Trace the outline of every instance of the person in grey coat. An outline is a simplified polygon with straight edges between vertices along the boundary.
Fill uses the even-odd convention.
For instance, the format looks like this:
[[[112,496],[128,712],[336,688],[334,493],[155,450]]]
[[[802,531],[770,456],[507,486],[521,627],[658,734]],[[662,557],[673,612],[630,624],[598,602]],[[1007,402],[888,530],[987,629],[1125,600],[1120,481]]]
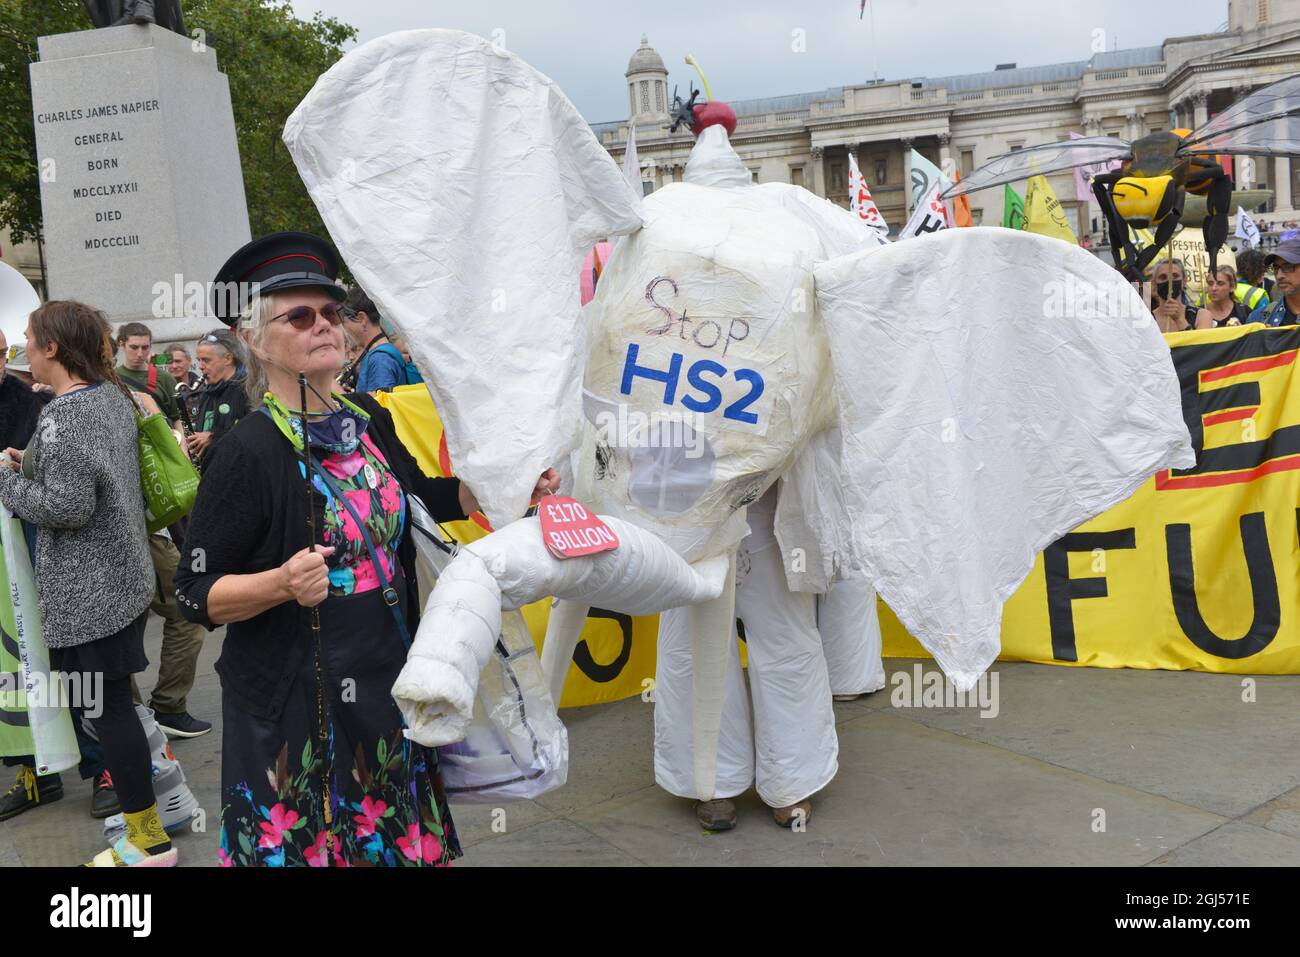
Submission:
[[[134,708],[130,678],[147,666],[142,636],[155,585],[148,547],[140,476],[136,419],[132,399],[113,371],[110,326],[101,312],[78,302],[50,301],[29,316],[26,348],[34,378],[53,387],[54,397],[42,412],[27,450],[6,449],[8,468],[0,468],[0,503],[37,527],[34,567],[37,596],[52,670],[78,676],[81,701],[74,701],[92,720],[127,823],[127,835],[93,861],[94,866],[172,866],[177,859],[157,812],[147,737]]]

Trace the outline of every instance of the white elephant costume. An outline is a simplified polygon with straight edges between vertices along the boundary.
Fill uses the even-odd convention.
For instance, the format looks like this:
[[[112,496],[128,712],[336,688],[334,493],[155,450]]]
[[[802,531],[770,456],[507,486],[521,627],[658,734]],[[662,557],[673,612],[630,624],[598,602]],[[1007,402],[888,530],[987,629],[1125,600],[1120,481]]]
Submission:
[[[838,769],[838,744],[832,708],[832,690],[816,619],[816,595],[788,591],[780,549],[772,529],[777,490],[771,489],[747,510],[751,531],[740,546],[736,592],[736,616],[744,625],[749,677],[747,690],[732,628],[712,796],[697,792],[692,717],[689,615],[679,608],[661,615],[655,690],[655,774],[658,785],[680,797],[708,800],[735,797],[753,786],[768,807],[788,809],[826,787]]]
[[[543,658],[561,676],[587,604],[643,613],[691,604],[693,776],[697,796],[716,794],[715,760],[732,630],[736,547],[746,532],[746,508],[795,465],[813,437],[839,425],[843,506],[817,498],[810,526],[845,530],[844,566],[859,569],[959,686],[968,688],[997,655],[1001,603],[1028,574],[1038,549],[1127,496],[1156,469],[1193,464],[1169,352],[1135,291],[1089,253],[1043,237],[996,229],[953,230],[891,246],[865,246],[849,214],[796,186],[672,184],[641,200],[556,84],[504,49],[461,31],[423,29],[381,37],[350,52],[322,76],[286,124],[285,141],[342,257],[409,346],[443,417],[450,456],[498,532],[462,550],[435,587],[394,693],[416,740],[435,745],[454,740],[471,706],[476,667],[489,655],[500,610],[553,593],[573,603],[554,610]],[[627,534],[617,551],[564,562],[528,545],[536,520],[521,520],[536,475],[576,450],[578,499],[642,534]],[[579,263],[596,240],[624,234],[584,315],[579,310]],[[1096,316],[1055,315],[1043,304],[1062,281],[1091,291]],[[639,415],[651,412],[677,429],[677,441],[654,447]],[[695,149],[731,152],[712,126]]]

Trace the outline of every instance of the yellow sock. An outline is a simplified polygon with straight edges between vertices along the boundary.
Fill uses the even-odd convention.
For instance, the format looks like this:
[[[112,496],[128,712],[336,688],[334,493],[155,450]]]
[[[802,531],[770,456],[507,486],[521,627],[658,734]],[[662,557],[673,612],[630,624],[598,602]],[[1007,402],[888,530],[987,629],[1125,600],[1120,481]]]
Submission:
[[[164,829],[155,804],[140,812],[128,813],[124,815],[127,827],[127,838],[130,843],[145,853],[154,854],[170,850],[170,840]]]

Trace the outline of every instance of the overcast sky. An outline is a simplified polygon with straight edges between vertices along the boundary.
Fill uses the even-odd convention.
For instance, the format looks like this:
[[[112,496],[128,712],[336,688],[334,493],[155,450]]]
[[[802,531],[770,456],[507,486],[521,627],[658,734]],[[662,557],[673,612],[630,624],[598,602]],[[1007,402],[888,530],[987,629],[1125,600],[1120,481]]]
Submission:
[[[1166,37],[1213,32],[1227,21],[1227,0],[1094,0],[1090,4],[1049,0],[869,0],[874,12],[874,38],[871,12],[859,22],[857,0],[644,0],[640,2],[567,0],[292,0],[296,13],[307,18],[318,10],[356,26],[361,43],[393,31],[431,27],[458,28],[492,38],[494,30],[503,30],[505,45],[558,83],[590,123],[621,119],[628,115],[624,71],[644,32],[669,68],[669,84],[685,90],[695,74],[683,61],[689,51],[701,62],[716,98],[737,100],[810,91],[871,80],[876,60],[881,78],[936,76],[988,70],[1005,61],[1027,66],[1088,59],[1096,37],[1104,36],[1107,49],[1157,45]],[[804,52],[794,52],[797,30],[803,31]]]

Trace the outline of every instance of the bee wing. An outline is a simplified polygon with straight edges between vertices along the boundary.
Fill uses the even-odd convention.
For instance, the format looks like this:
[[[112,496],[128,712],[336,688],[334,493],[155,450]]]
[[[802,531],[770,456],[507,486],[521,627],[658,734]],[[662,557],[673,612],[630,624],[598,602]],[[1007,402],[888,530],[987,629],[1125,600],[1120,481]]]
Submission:
[[[1098,136],[1047,144],[1002,154],[991,159],[944,192],[941,198],[946,200],[975,191],[997,186],[1038,175],[1058,172],[1075,167],[1128,159],[1132,157],[1132,147],[1129,142],[1113,137]]]
[[[1290,156],[1300,153],[1300,115],[1286,115],[1254,121],[1249,125],[1211,136],[1195,144],[1186,144],[1177,151],[1180,156],[1246,155],[1267,156]]]
[[[1251,93],[1190,133],[1179,150],[1179,155],[1251,154],[1260,155],[1287,155],[1300,152],[1300,74],[1276,82]]]

